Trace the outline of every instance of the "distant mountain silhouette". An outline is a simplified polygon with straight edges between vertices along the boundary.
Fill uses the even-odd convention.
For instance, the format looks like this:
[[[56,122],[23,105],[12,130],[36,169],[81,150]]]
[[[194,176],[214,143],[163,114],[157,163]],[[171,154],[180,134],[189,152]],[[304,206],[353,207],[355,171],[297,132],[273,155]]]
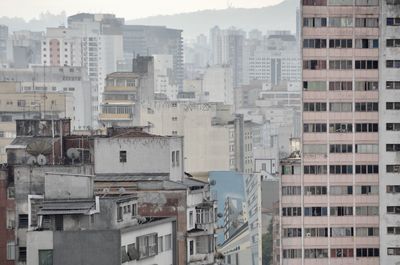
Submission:
[[[193,38],[202,33],[208,33],[210,28],[217,25],[221,28],[227,28],[233,26],[248,31],[255,29],[259,29],[265,33],[268,30],[290,30],[295,33],[296,27],[296,10],[299,5],[299,0],[286,0],[277,5],[261,8],[231,8],[219,10],[206,10],[194,12],[171,15],[163,15],[131,20],[126,21],[126,24],[155,25],[164,25],[171,28],[183,29],[185,37]]]
[[[0,24],[9,26],[9,32],[20,30],[41,31],[45,31],[46,27],[50,27],[67,26],[66,19],[66,14],[67,13],[63,12],[57,15],[52,14],[48,12],[41,14],[38,19],[32,19],[27,21],[22,18],[14,17],[0,17]]]
[[[184,37],[193,38],[202,33],[207,34],[212,27],[217,25],[221,28],[228,28],[232,26],[248,31],[255,29],[259,29],[265,33],[268,30],[291,30],[293,33],[296,29],[296,10],[300,0],[286,0],[281,3],[276,5],[262,8],[231,8],[219,10],[207,10],[171,15],[163,15],[131,20],[127,20],[125,24],[156,25],[164,25],[171,28],[184,29]],[[0,17],[0,23],[9,27],[10,32],[18,30],[44,31],[48,27],[67,26],[65,11],[58,15],[47,12],[40,15],[38,19],[33,19],[29,21],[16,17]]]

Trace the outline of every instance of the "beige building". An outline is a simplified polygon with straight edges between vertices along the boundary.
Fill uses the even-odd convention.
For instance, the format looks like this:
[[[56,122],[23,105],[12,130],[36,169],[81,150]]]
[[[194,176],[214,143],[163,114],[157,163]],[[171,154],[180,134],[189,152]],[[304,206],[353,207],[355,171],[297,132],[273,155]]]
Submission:
[[[16,127],[15,120],[20,119],[41,119],[39,118],[49,119],[68,118],[73,116],[73,99],[72,94],[56,92],[49,92],[45,93],[41,92],[21,92],[21,83],[17,82],[0,82],[0,162],[5,162],[7,159],[5,148],[16,137]]]
[[[380,77],[378,68],[379,62],[379,26],[387,21],[381,18],[380,3],[387,1],[369,0],[308,0],[302,2],[302,29],[303,91],[302,95],[303,107],[302,117],[303,127],[301,165],[284,165],[282,169],[281,230],[281,264],[299,265],[322,264],[395,264],[391,262],[380,262],[380,258],[388,251],[380,246],[380,235],[388,233],[379,229],[379,173],[380,155],[378,146],[379,142],[379,112],[384,106],[380,104],[378,112],[379,93],[378,84]],[[391,214],[399,214],[396,209]]]
[[[227,122],[233,119],[231,115],[231,106],[213,103],[206,104],[200,103],[161,101],[156,101],[153,103],[145,104],[141,104],[138,114],[138,125],[145,126],[149,126],[150,133],[161,135],[177,135],[184,136],[184,151],[185,155],[184,162],[185,171],[193,173],[198,173],[212,171],[224,171],[234,169],[235,154],[234,145],[235,141],[234,134],[234,125]]]

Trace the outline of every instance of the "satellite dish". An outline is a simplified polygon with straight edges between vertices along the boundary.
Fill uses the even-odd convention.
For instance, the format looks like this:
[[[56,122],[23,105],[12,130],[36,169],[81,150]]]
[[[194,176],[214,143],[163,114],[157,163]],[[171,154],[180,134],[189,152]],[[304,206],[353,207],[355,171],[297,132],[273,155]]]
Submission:
[[[37,156],[41,154],[46,155],[47,155],[51,154],[52,150],[52,145],[49,141],[42,139],[33,142],[27,145],[26,150],[26,152],[34,156]]]
[[[32,156],[30,156],[27,160],[26,164],[27,163],[29,165],[33,165],[37,163],[37,161],[36,157]]]
[[[41,154],[37,156],[37,163],[41,166],[43,166],[47,164],[47,158],[42,154]]]
[[[124,187],[120,187],[122,188],[119,188],[118,192],[121,194],[125,193],[126,191]]]
[[[74,161],[79,159],[80,157],[80,153],[78,149],[74,148],[69,148],[67,151],[67,157],[71,159],[72,161],[73,164],[74,162]]]

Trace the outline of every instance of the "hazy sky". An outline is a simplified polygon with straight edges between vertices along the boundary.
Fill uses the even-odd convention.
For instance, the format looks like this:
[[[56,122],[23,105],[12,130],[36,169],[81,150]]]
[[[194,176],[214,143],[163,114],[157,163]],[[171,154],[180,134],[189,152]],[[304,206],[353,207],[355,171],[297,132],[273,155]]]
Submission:
[[[247,8],[268,6],[282,2],[284,0],[192,0],[0,0],[0,16],[17,17],[22,17],[26,19],[37,18],[40,13],[48,11],[55,14],[58,14],[65,10],[68,15],[80,12],[89,12],[93,13],[97,12],[110,13],[114,13],[121,17],[128,19],[138,18],[162,14],[172,14],[207,9],[219,9],[226,8],[229,2],[234,7],[247,7]]]

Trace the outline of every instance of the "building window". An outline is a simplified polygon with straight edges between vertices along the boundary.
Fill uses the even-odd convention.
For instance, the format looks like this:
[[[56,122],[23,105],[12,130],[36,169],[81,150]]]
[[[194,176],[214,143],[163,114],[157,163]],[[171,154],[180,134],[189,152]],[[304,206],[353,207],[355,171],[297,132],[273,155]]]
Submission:
[[[18,260],[20,262],[26,262],[27,260],[27,254],[26,247],[19,247],[19,251]]]
[[[324,102],[305,102],[307,103],[303,103],[303,111],[306,112],[323,112],[327,111],[327,104]]]
[[[329,82],[329,90],[332,91],[351,91],[352,89],[352,82],[350,81],[332,81],[334,82]]]
[[[389,68],[400,68],[400,60],[387,60],[386,63],[386,67]]]
[[[400,102],[386,102],[386,109],[389,110],[400,110]]]
[[[358,248],[357,247],[356,252],[357,257],[379,257],[379,248]]]
[[[386,130],[389,131],[400,131],[400,123],[387,123],[386,126]]]
[[[333,103],[329,103],[329,110],[332,112],[352,112],[352,110],[353,104],[349,102],[335,102]]]
[[[330,153],[351,153],[353,152],[353,148],[352,144],[331,144],[330,147]]]
[[[325,186],[305,186],[304,189],[304,194],[308,196],[313,195],[326,195],[327,193],[327,187]]]
[[[352,174],[353,172],[353,166],[351,165],[330,165],[329,170],[330,168],[330,174]]]
[[[388,17],[387,20],[387,26],[400,26],[400,18]]]
[[[386,188],[386,192],[389,193],[400,193],[400,185],[387,185]]]
[[[158,237],[158,242],[157,240],[158,244],[158,253],[159,253],[164,251],[163,236],[159,236],[161,237]]]
[[[289,207],[285,208],[282,208],[282,216],[301,216],[301,208],[299,207]]]
[[[318,48],[325,48],[327,47],[327,43],[326,39],[304,39],[303,42],[303,48],[311,48],[315,49]]]
[[[330,228],[330,236],[333,237],[349,237],[354,235],[354,231],[353,227],[332,227],[334,228]]]
[[[387,234],[392,235],[400,235],[400,226],[396,227],[387,227]]]
[[[323,17],[312,17],[308,18],[303,18],[303,26],[306,27],[326,27],[327,25],[327,18]]]
[[[386,84],[386,89],[390,90],[395,89],[400,89],[400,81],[387,81]]]
[[[357,27],[361,27],[374,28],[379,27],[379,19],[377,18],[356,18],[355,21],[355,26]]]
[[[6,259],[9,260],[15,260],[16,249],[15,245],[15,241],[8,241],[7,244],[7,250]]]
[[[400,256],[400,248],[387,248],[387,254],[390,256],[394,256],[392,255],[399,256]]]
[[[353,214],[353,207],[350,207],[339,206],[335,207],[330,207],[330,215],[333,216],[352,216]]]
[[[26,214],[20,214],[19,217],[18,228],[28,228],[28,215]]]
[[[328,258],[328,249],[305,249],[304,252],[304,256],[307,260],[307,258],[311,259]]]
[[[122,206],[118,206],[117,209],[117,221],[119,222],[123,221],[123,208]]]
[[[306,133],[323,133],[327,132],[327,124],[323,123],[312,123],[308,124],[303,124],[303,132]]]
[[[356,174],[378,174],[379,172],[379,166],[377,165],[356,165]]]
[[[39,250],[39,265],[52,265],[53,263],[53,250]]]
[[[378,123],[356,123],[356,132],[378,132],[378,127],[379,129]]]
[[[172,236],[173,235],[169,234],[165,236],[165,250],[167,251],[172,249]]]
[[[400,39],[387,39],[386,42],[386,46],[389,48],[400,47]]]
[[[336,123],[334,124],[329,124],[329,132],[332,133],[350,133],[354,130],[352,130],[353,126],[351,123],[345,124],[347,123]]]
[[[327,166],[325,165],[306,165],[308,166],[304,166],[304,174],[317,174],[315,175],[323,174],[327,174]]]
[[[389,152],[399,152],[400,150],[400,144],[386,144],[386,151]]]
[[[179,167],[180,165],[180,151],[176,151],[175,155],[176,153],[176,160],[175,158],[176,164],[176,166]]]
[[[287,238],[296,237],[301,237],[302,235],[302,229],[300,228],[284,228],[283,231],[283,237]]]
[[[387,214],[400,214],[400,206],[387,206]]]
[[[303,5],[308,6],[306,5],[317,6],[326,6],[327,4],[327,0],[303,0]]]
[[[137,237],[137,243],[139,254],[139,260],[142,259],[154,256],[158,254],[157,245],[157,240],[158,238],[156,233],[148,235]]]
[[[377,112],[378,110],[378,102],[356,102],[355,105],[355,111],[358,112]]]
[[[329,63],[329,69],[332,70],[348,70],[353,68],[352,61],[350,60],[330,60]]]
[[[377,39],[356,39],[355,42],[355,48],[362,49],[364,49],[379,48],[379,40]]]
[[[7,229],[14,229],[15,227],[15,211],[10,209],[8,209],[6,215],[7,213],[6,219],[7,217]]]
[[[386,0],[387,4],[390,5],[400,5],[400,0]]]
[[[120,161],[120,163],[126,163],[127,161],[127,151],[120,151],[119,155]]]
[[[194,224],[193,223],[193,211],[190,211],[189,214],[189,225],[191,228]]]
[[[361,70],[374,69],[378,69],[378,61],[376,60],[356,60],[355,63],[355,69]]]
[[[191,240],[189,242],[189,255],[194,255],[194,242],[195,241]]]
[[[400,173],[400,165],[386,165],[386,172],[389,173]]]
[[[355,90],[358,91],[373,91],[378,90],[378,82],[364,81],[356,81],[355,84]]]
[[[176,162],[176,158],[175,151],[172,151],[172,153],[171,157],[172,161],[171,160],[172,164],[172,167],[175,167],[176,163],[175,160]]]
[[[300,249],[284,249],[282,253],[283,259],[298,259],[302,258],[302,250]]]
[[[297,195],[301,195],[301,187],[299,186],[286,186],[282,187],[282,195],[285,196]]]
[[[367,154],[377,154],[379,151],[379,146],[376,144],[356,144],[355,147],[355,151],[356,153]]]
[[[12,200],[10,199],[15,199],[15,187],[8,187],[7,190],[7,199]]]
[[[329,27],[352,27],[353,25],[353,18],[349,17],[329,17]]]
[[[361,195],[378,195],[379,193],[379,186],[366,185],[362,185],[360,186],[356,186],[355,191],[356,189],[356,194]]]
[[[304,207],[304,216],[327,216],[327,207]]]
[[[353,257],[354,255],[354,249],[350,248],[345,249],[341,248],[337,248],[339,249],[331,249],[331,258],[340,258]]]
[[[334,196],[347,195],[352,195],[353,193],[353,186],[331,186],[330,189],[330,195]]]
[[[328,228],[304,228],[304,233],[305,237],[328,237]]]
[[[303,63],[303,69],[306,70],[323,70],[327,69],[327,64],[325,60],[304,60]]]
[[[352,39],[330,39],[329,42],[329,48],[352,48]]]
[[[131,216],[134,217],[138,215],[137,205],[136,204],[132,204],[131,207],[132,211],[131,209]]]
[[[303,84],[303,90],[306,91],[326,91],[327,89],[327,83],[323,81],[304,81]]]
[[[379,227],[359,227],[357,228],[356,229],[356,236],[359,237],[375,237],[379,236]]]
[[[377,206],[360,206],[356,207],[356,215],[359,216],[375,216],[379,215],[379,207]]]

